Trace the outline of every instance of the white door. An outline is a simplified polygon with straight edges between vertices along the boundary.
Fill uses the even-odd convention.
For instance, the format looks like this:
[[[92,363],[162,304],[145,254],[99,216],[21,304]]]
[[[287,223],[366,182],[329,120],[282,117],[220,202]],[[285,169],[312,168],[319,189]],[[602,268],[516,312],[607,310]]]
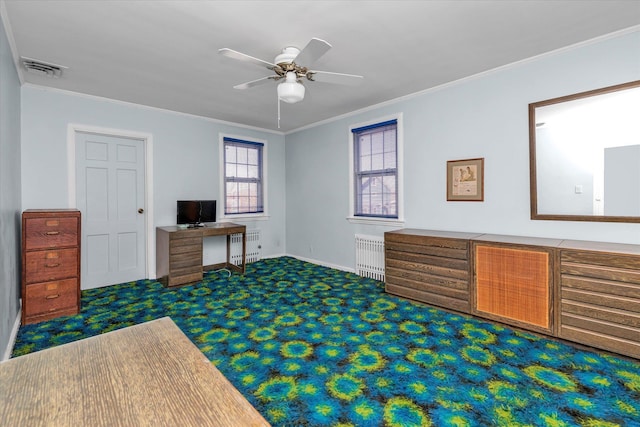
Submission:
[[[82,254],[81,258],[82,270],[81,280],[83,289],[87,289],[142,279],[146,277],[145,198],[144,144],[142,140],[91,133],[76,132],[76,198],[77,208],[82,212]]]

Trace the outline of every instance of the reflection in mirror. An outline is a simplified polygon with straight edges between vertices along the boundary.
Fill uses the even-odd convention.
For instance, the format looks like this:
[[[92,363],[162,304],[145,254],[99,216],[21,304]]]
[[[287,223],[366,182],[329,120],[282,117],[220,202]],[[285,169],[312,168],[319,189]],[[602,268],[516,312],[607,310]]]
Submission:
[[[640,80],[621,85],[535,103],[529,105],[531,174],[531,209],[532,219],[634,222],[640,222]]]

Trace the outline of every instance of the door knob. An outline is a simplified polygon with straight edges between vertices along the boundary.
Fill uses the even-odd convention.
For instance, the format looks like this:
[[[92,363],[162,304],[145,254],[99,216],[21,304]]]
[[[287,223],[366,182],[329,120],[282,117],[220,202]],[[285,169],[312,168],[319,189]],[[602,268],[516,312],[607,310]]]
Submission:
[[[144,209],[143,208],[139,208],[138,211],[139,215],[140,214],[144,213]]]

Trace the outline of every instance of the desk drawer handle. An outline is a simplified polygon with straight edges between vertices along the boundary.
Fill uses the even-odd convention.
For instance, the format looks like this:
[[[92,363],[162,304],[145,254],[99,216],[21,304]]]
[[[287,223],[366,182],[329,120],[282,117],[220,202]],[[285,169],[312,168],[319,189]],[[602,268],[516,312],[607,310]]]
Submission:
[[[61,233],[58,231],[49,231],[44,234],[51,236],[55,235],[59,235]]]
[[[48,268],[55,268],[60,266],[60,263],[56,263],[54,264],[45,264],[45,267]]]
[[[53,295],[49,295],[45,296],[45,299],[49,300],[59,298],[60,296],[60,294],[57,294]]]

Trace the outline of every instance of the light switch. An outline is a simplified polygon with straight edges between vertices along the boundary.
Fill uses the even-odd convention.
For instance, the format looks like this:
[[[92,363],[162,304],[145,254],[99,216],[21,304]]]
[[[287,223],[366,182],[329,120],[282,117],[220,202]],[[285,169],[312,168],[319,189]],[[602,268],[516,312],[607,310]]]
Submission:
[[[575,185],[575,193],[578,194],[582,194],[583,192],[583,186],[581,185]]]

